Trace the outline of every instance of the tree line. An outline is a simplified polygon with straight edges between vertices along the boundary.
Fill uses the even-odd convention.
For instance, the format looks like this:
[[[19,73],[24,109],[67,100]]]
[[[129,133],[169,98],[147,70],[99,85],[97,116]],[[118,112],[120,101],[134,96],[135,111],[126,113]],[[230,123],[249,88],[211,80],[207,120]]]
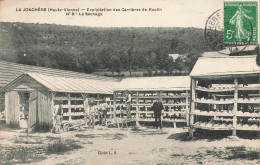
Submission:
[[[68,26],[48,24],[5,23],[0,23],[1,27],[5,29],[0,32],[10,36],[8,42],[11,42],[12,49],[16,49],[12,55],[16,57],[18,63],[54,68],[89,73],[100,71],[110,71],[119,74],[124,71],[128,71],[130,74],[134,71],[155,70],[163,70],[170,74],[173,70],[186,71],[190,72],[197,59],[204,51],[211,51],[204,38],[204,33],[203,29],[193,28],[107,28],[97,28],[73,26]],[[180,56],[175,62],[168,54],[180,54]]]

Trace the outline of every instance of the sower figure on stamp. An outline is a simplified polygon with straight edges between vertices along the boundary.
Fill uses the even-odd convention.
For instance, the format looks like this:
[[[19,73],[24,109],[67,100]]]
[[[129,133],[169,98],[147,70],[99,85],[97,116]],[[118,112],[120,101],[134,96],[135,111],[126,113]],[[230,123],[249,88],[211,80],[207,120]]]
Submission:
[[[160,102],[159,97],[157,97],[155,102],[154,102],[152,107],[151,107],[154,112],[155,122],[156,129],[157,127],[158,129],[158,125],[159,123],[159,127],[162,128],[161,117],[161,112],[163,108],[163,104]]]

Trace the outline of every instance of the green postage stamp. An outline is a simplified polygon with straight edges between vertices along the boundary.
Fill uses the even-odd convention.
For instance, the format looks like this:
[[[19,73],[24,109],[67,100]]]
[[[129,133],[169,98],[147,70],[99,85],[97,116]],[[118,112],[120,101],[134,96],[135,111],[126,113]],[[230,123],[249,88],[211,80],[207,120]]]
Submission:
[[[224,43],[227,44],[257,44],[258,36],[258,3],[253,1],[241,2],[243,1],[238,1],[234,2],[224,2]]]

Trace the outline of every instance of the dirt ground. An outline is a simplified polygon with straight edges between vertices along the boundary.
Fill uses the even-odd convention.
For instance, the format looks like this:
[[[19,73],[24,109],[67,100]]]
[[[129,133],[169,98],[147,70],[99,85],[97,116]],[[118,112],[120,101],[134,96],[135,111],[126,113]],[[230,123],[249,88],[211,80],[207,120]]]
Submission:
[[[260,164],[259,155],[260,147],[260,143],[259,139],[234,138],[227,136],[223,138],[203,138],[187,139],[187,129],[177,128],[178,129],[168,128],[164,128],[160,130],[148,127],[122,129],[114,128],[108,128],[101,126],[91,128],[79,131],[64,132],[59,134],[47,133],[38,133],[28,134],[20,130],[5,130],[0,132],[0,164],[59,164],[57,165],[66,164],[79,165],[83,164],[96,165],[103,164],[110,165],[125,164],[123,165],[142,164],[146,165],[157,164],[246,164]]]

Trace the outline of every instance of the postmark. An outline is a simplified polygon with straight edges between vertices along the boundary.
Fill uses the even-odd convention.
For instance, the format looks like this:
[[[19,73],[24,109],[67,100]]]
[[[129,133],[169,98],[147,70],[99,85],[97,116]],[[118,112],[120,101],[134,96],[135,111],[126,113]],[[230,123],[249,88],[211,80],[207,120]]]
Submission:
[[[205,27],[205,38],[209,46],[215,51],[219,51],[223,50],[224,47],[223,42],[223,10],[219,9],[209,16],[206,22]]]
[[[257,38],[258,34],[257,27],[258,25],[257,2],[250,1],[246,2],[236,1],[238,2],[224,2],[224,44],[245,44],[250,45],[257,44]]]

